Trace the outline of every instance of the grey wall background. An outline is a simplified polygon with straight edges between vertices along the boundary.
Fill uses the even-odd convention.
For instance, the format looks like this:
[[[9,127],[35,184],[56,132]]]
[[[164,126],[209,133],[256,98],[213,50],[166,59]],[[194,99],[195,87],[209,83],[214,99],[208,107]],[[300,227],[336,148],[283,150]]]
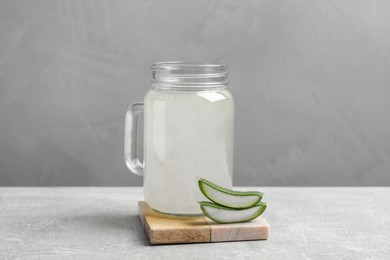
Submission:
[[[0,185],[142,185],[142,178],[129,173],[123,162],[123,130],[125,109],[133,102],[142,100],[149,86],[150,74],[149,67],[154,61],[169,60],[193,60],[229,63],[231,89],[236,101],[235,185],[390,185],[390,2],[385,0],[371,1],[354,0],[260,1],[183,1],[179,0],[109,1],[86,0],[80,1],[30,1],[0,0]]]

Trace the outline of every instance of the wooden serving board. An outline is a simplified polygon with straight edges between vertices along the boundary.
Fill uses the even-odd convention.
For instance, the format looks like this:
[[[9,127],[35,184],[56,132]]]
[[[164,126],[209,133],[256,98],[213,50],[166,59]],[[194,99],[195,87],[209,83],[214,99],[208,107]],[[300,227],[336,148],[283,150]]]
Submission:
[[[139,216],[151,244],[167,244],[190,243],[213,242],[233,241],[252,240],[261,240],[268,239],[270,226],[264,219],[260,217],[247,223],[223,224],[219,224],[214,222],[203,216],[189,217],[178,217],[164,214],[157,212],[150,208],[148,204],[144,201],[139,201],[138,204],[139,212]]]

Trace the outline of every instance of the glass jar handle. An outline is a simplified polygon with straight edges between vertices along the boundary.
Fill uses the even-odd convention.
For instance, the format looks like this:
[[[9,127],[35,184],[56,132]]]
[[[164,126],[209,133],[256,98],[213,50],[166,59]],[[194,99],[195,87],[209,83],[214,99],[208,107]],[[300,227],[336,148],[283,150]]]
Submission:
[[[133,173],[138,175],[143,176],[144,170],[144,162],[140,162],[137,152],[138,134],[137,136],[138,128],[139,116],[143,113],[144,107],[144,103],[133,103],[128,109],[126,114],[125,125],[125,134],[124,149],[125,161],[127,166]]]

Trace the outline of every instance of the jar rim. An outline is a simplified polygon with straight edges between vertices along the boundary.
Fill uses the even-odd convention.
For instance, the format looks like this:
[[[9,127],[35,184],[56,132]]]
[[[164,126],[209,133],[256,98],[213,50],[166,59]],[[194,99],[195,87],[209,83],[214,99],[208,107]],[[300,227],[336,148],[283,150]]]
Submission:
[[[224,70],[226,70],[227,64],[225,63],[215,63],[207,62],[187,61],[160,61],[152,64],[152,69],[161,69],[165,68],[167,69],[171,69],[175,67],[201,67],[216,68],[220,68]]]

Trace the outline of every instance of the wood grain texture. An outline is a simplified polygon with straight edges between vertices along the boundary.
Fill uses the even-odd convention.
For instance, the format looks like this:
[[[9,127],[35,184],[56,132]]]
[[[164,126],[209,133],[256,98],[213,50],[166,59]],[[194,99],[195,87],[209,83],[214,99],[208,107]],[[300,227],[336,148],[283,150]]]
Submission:
[[[208,222],[211,228],[211,242],[235,241],[250,240],[261,240],[269,238],[269,234],[270,226],[263,218],[260,217],[256,219],[249,222],[244,223],[230,224],[219,224],[207,219]]]
[[[204,217],[177,217],[159,213],[151,209],[145,201],[138,201],[140,218],[151,244],[164,244],[189,243],[210,242],[211,238],[210,237],[211,232],[210,227]]]
[[[138,202],[140,219],[151,244],[167,244],[190,243],[215,242],[249,240],[255,240],[268,239],[269,235],[269,225],[264,219],[260,218],[250,222],[245,223],[227,224],[218,224],[209,220],[205,216],[193,217],[178,217],[159,213],[151,209],[145,201]]]

